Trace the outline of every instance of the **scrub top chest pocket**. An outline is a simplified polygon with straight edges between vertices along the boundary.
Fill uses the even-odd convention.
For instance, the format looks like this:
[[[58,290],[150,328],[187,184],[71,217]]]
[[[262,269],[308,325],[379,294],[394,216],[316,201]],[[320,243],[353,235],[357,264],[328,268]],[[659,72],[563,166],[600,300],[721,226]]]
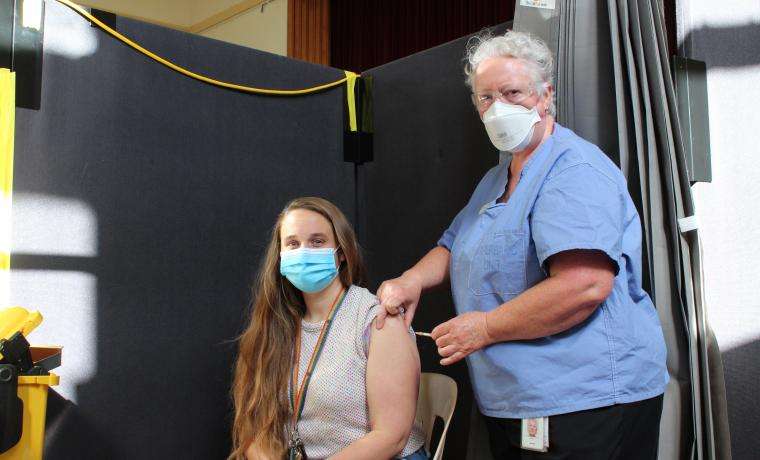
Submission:
[[[485,233],[476,247],[469,271],[468,282],[469,288],[474,295],[487,295],[498,294],[504,296],[515,296],[526,290],[526,272],[525,267],[528,242],[528,233],[522,230],[500,230],[498,231]]]

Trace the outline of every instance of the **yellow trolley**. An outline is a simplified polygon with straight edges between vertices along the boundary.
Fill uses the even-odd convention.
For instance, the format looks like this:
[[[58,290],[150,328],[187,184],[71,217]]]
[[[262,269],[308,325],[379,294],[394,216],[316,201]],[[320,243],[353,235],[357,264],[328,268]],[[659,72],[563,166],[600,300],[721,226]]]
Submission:
[[[41,460],[43,453],[48,386],[59,384],[59,377],[49,371],[61,364],[61,347],[31,347],[24,337],[42,322],[42,317],[39,312],[32,312],[20,307],[11,307],[0,312],[0,460]]]

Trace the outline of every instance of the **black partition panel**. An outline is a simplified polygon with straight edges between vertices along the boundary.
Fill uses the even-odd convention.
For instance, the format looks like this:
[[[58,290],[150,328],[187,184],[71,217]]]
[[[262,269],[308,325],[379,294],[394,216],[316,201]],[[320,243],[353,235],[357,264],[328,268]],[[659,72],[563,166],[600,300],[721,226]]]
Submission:
[[[41,310],[47,318],[30,341],[64,345],[61,387],[49,394],[46,459],[225,458],[229,451],[230,404],[228,395],[235,345],[231,342],[244,326],[250,285],[277,214],[290,197],[319,194],[333,201],[350,217],[355,215],[354,165],[343,162],[343,87],[304,97],[284,98],[254,96],[197,82],[159,65],[115,40],[56,2],[47,2],[47,10],[41,110],[17,109],[15,146],[13,302]],[[196,71],[225,80],[254,86],[295,88],[342,79],[340,71],[116,17],[115,27],[150,49]]]
[[[431,249],[459,210],[464,207],[478,182],[488,169],[498,163],[498,153],[490,143],[470,99],[470,91],[464,84],[463,59],[468,36],[368,71],[362,75],[372,76],[374,96],[374,161],[363,166],[359,176],[364,188],[361,206],[366,207],[365,240],[372,290],[384,280],[397,276]],[[465,459],[467,454],[473,398],[465,363],[461,362],[445,368],[440,365],[434,342],[421,336],[418,340],[422,361],[423,371],[444,373],[454,378],[458,384],[459,398],[446,443],[445,459]],[[427,331],[455,315],[450,293],[448,288],[424,295],[413,325],[416,330]],[[504,32],[507,25],[494,28],[495,32]]]

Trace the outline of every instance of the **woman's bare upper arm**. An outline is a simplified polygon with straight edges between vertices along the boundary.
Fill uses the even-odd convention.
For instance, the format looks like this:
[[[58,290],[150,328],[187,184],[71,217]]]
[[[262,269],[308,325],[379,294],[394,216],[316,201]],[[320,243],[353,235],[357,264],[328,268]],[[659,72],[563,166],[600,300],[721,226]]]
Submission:
[[[366,379],[367,398],[371,430],[379,429],[393,432],[407,438],[414,421],[419,384],[420,364],[416,344],[405,325],[401,316],[387,317],[385,328],[378,330],[371,326],[371,334]]]

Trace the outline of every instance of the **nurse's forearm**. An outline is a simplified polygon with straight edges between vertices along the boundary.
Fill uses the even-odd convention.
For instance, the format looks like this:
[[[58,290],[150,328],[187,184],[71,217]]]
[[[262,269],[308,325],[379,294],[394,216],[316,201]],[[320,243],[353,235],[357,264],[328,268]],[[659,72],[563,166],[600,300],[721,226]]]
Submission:
[[[500,342],[516,340],[526,340],[544,337],[564,331],[582,322],[591,315],[594,311],[609,295],[609,282],[602,278],[589,278],[580,280],[562,276],[552,276],[531,288],[512,300],[487,313],[486,318],[488,333],[494,342]]]
[[[440,246],[436,246],[411,268],[405,272],[402,276],[411,278],[420,285],[423,291],[429,290],[439,286],[447,281],[449,276],[449,267],[451,255],[449,251],[445,248]]]

